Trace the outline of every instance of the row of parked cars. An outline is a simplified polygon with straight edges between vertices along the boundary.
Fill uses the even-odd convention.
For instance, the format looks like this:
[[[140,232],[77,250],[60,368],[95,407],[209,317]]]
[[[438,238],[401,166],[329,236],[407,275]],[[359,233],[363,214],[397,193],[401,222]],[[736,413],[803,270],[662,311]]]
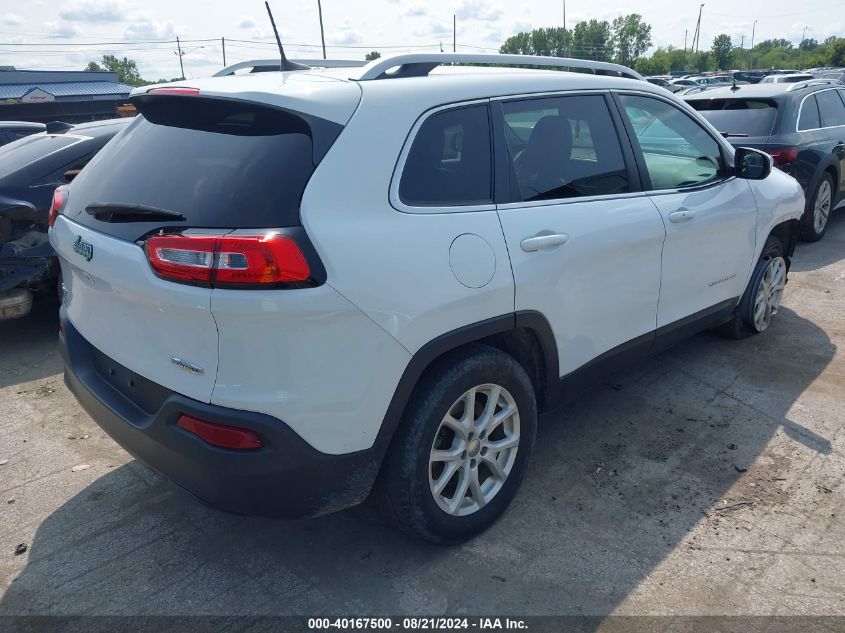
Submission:
[[[0,162],[21,189],[55,190],[48,215],[31,213],[15,230],[46,226],[61,266],[60,336],[67,384],[93,419],[133,455],[213,506],[244,514],[307,518],[368,501],[386,520],[413,536],[437,543],[458,543],[486,529],[505,511],[523,479],[536,435],[538,413],[561,405],[599,377],[706,328],[736,339],[766,331],[778,311],[797,238],[819,238],[814,206],[807,222],[803,189],[788,173],[810,136],[780,141],[781,121],[799,121],[800,134],[825,130],[839,92],[834,86],[795,88],[747,86],[692,104],[649,83],[629,68],[600,62],[570,61],[566,64],[595,74],[500,68],[480,72],[470,64],[560,66],[560,60],[526,56],[421,54],[384,57],[358,69],[304,67],[138,88],[131,97],[140,114],[132,123],[100,123],[25,139],[2,150]],[[35,147],[82,148],[48,168],[27,171]],[[842,190],[843,163],[822,161],[829,177],[827,216]],[[721,121],[719,113],[736,111],[760,115]]]
[[[828,79],[845,82],[845,68],[819,68],[805,71],[789,70],[743,71],[716,72],[700,74],[685,74],[650,76],[645,79],[675,93],[688,94],[708,89],[734,84],[738,85],[762,83],[796,83],[814,79]]]

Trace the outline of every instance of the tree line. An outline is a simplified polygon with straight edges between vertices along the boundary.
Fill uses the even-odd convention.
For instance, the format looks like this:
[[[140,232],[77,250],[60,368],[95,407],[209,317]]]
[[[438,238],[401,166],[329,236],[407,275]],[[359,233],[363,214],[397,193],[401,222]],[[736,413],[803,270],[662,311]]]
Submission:
[[[729,35],[721,33],[715,37],[709,50],[697,52],[672,46],[658,47],[649,57],[644,54],[652,46],[651,27],[638,13],[615,18],[612,22],[601,20],[579,21],[572,30],[558,27],[536,29],[509,37],[500,48],[500,53],[569,57],[618,63],[632,67],[642,74],[651,75],[686,70],[699,72],[734,69],[803,68],[827,66],[845,66],[845,38],[830,37],[821,42],[814,39],[805,39],[798,47],[785,39],[771,39],[756,43],[753,49],[734,46]]]

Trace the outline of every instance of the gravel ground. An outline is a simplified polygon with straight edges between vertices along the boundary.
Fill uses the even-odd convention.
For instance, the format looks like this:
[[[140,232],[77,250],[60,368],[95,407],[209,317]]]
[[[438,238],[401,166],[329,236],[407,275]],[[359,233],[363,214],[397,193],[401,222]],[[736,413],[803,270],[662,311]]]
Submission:
[[[186,614],[404,614],[845,615],[845,356],[845,213],[839,213],[822,243],[799,245],[781,313],[769,333],[734,343],[705,333],[597,387],[568,409],[543,417],[529,476],[508,514],[486,534],[463,546],[443,549],[419,544],[350,511],[302,523],[233,517],[208,509],[133,460],[94,425],[63,386],[54,304],[42,302],[27,320],[0,323],[0,462],[0,531],[0,614],[93,615]],[[15,556],[21,542],[29,549]]]

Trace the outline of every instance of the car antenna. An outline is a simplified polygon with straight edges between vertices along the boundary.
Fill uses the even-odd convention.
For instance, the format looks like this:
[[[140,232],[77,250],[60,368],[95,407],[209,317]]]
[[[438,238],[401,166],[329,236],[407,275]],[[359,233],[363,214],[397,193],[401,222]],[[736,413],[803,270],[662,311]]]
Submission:
[[[735,77],[732,77],[732,84],[731,91],[734,91],[739,90],[739,87],[737,86],[736,79]]]
[[[306,70],[310,68],[305,65],[294,62],[287,59],[269,4],[268,0],[265,0],[265,4],[274,33],[278,45],[280,56],[280,71]]]

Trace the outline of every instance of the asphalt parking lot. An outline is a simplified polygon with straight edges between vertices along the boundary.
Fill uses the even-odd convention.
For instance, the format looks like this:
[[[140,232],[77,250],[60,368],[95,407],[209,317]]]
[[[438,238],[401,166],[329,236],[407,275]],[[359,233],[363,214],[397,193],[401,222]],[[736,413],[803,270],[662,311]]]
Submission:
[[[771,332],[735,343],[703,334],[595,388],[572,407],[543,418],[529,476],[511,509],[488,533],[458,548],[438,548],[414,542],[351,511],[299,523],[230,516],[208,509],[133,460],[92,423],[62,384],[54,303],[42,302],[27,320],[0,323],[0,463],[0,529],[0,615],[272,614],[414,614],[845,615],[845,212],[838,213],[822,243],[799,245],[782,309]],[[15,556],[21,542],[28,550]]]

